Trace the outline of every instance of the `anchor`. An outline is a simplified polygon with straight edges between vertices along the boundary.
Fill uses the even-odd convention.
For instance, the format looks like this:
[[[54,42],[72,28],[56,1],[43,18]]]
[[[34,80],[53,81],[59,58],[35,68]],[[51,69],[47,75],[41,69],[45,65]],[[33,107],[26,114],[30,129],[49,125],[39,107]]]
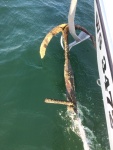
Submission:
[[[66,89],[66,94],[67,102],[65,101],[50,99],[45,99],[45,102],[48,103],[59,104],[66,105],[68,110],[73,111],[77,114],[77,102],[75,94],[75,90],[74,77],[73,71],[71,65],[69,56],[69,52],[73,46],[74,46],[80,43],[89,38],[92,40],[94,46],[95,48],[95,44],[93,36],[83,27],[79,25],[74,24],[74,18],[76,9],[77,1],[78,0],[71,0],[70,8],[68,16],[68,24],[65,23],[57,26],[50,31],[45,37],[41,44],[40,49],[40,55],[42,60],[44,58],[46,53],[46,49],[49,43],[53,37],[54,36],[60,32],[62,33],[61,40],[60,40],[62,48],[64,49],[65,62],[64,63],[64,77]],[[71,34],[75,41],[69,44],[68,41],[68,37],[69,33]],[[75,30],[79,30],[81,31],[79,35],[77,37]]]
[[[50,99],[45,99],[45,102],[48,103],[59,104],[66,105],[68,110],[73,111],[77,114],[77,103],[75,93],[75,91],[74,76],[70,61],[69,56],[69,47],[68,40],[69,28],[68,24],[63,24],[59,25],[51,30],[46,36],[42,42],[40,48],[40,55],[42,60],[44,58],[46,53],[46,49],[49,43],[53,37],[54,36],[60,32],[62,32],[63,41],[64,49],[65,62],[64,63],[64,77],[66,89],[66,94],[67,102],[65,101]],[[75,25],[75,29],[78,30],[80,30],[86,33],[91,39],[94,44],[94,40],[92,35],[84,28],[79,25]]]

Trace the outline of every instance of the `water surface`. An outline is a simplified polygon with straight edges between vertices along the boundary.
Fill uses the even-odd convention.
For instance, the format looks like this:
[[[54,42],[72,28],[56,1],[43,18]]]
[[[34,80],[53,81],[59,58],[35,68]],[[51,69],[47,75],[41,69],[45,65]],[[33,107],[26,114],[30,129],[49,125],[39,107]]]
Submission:
[[[82,142],[73,129],[73,122],[66,113],[66,108],[62,106],[52,105],[48,105],[44,103],[44,99],[47,98],[66,99],[65,96],[66,93],[65,88],[63,73],[64,57],[62,49],[59,42],[60,38],[60,34],[52,40],[47,49],[47,53],[45,58],[43,61],[40,59],[39,52],[40,45],[46,34],[54,27],[60,24],[67,22],[67,19],[70,1],[66,0],[47,0],[49,1],[35,0],[30,1],[28,0],[1,0],[0,5],[0,149],[3,150],[82,150],[83,146]],[[79,102],[82,120],[87,132],[87,137],[91,144],[92,150],[109,150],[109,148],[104,110],[100,87],[95,83],[98,78],[98,71],[97,66],[96,51],[93,47],[92,43],[88,40],[73,48],[70,54],[70,58],[75,77],[76,93],[76,97]],[[78,2],[76,18],[76,23],[87,28],[87,30],[93,34],[95,33],[94,28],[94,7],[93,0],[84,1],[80,0]]]

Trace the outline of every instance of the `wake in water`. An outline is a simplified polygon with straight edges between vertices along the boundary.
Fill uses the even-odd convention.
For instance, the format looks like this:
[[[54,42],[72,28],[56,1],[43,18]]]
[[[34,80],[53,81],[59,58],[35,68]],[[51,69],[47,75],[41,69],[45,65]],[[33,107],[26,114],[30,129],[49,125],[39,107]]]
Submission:
[[[82,125],[82,121],[80,117],[79,118],[77,114],[75,117],[75,114],[68,112],[67,113],[71,119],[72,123],[73,123],[72,130],[74,132],[80,137],[83,143],[84,150],[90,150],[88,143],[88,140],[87,140],[84,126]]]
[[[70,124],[67,128],[68,133],[70,129],[77,135],[79,136],[83,143],[84,150],[94,150],[97,149],[95,150],[99,149],[100,150],[101,148],[99,142],[98,144],[95,136],[91,130],[87,127],[83,126],[83,124],[82,124],[84,116],[82,110],[83,108],[88,114],[89,112],[89,110],[85,107],[81,105],[80,104],[79,102],[78,105],[78,115],[77,115],[74,113],[67,111],[64,117],[63,112],[63,111],[59,113],[59,114],[63,120],[67,120],[67,118],[69,118]]]

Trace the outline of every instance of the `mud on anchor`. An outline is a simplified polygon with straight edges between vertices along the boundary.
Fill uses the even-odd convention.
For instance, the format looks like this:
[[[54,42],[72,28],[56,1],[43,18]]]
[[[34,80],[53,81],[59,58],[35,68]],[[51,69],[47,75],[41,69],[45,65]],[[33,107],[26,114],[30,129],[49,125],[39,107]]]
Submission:
[[[50,41],[53,37],[55,35],[59,33],[60,32],[62,32],[64,47],[64,54],[65,58],[64,67],[64,77],[66,89],[66,94],[67,102],[65,101],[50,99],[45,99],[46,104],[47,103],[58,104],[66,105],[68,110],[73,111],[76,113],[77,113],[77,103],[75,95],[75,90],[74,77],[73,72],[70,61],[69,56],[69,47],[68,40],[69,28],[67,24],[62,24],[52,29],[46,36],[42,42],[40,48],[40,55],[42,60],[44,58],[46,53],[46,49]],[[94,45],[94,43],[93,36],[84,28],[78,25],[75,25],[75,29],[78,30],[80,30],[84,32],[89,35]]]

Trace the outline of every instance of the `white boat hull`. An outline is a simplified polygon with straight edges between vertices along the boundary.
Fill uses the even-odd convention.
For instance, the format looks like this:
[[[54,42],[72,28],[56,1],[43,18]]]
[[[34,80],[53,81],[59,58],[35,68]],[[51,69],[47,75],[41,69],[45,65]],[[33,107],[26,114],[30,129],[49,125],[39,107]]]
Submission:
[[[96,41],[97,57],[98,67],[99,73],[101,86],[103,98],[104,107],[106,119],[108,132],[109,141],[111,150],[113,150],[113,61],[112,56],[113,58],[112,52],[113,48],[110,44],[109,41],[109,39],[111,35],[107,34],[109,33],[107,29],[108,29],[108,26],[105,25],[109,22],[105,22],[106,18],[105,18],[106,13],[104,8],[103,10],[104,5],[102,1],[100,0],[95,0],[95,23]],[[112,47],[112,49],[110,48]]]

